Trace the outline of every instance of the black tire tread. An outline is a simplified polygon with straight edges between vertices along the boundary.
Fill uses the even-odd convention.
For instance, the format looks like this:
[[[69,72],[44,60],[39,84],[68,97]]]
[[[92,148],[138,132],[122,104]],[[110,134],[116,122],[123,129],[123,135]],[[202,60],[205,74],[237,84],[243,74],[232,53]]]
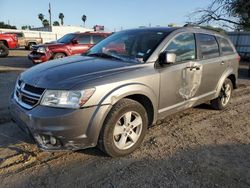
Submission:
[[[126,106],[137,106],[145,111],[146,125],[146,127],[148,123],[148,119],[146,111],[144,107],[138,102],[131,99],[125,98],[123,98],[115,104],[108,114],[105,120],[101,131],[100,134],[98,142],[98,148],[104,152],[105,153],[112,157],[118,157],[123,156],[128,154],[126,153],[117,153],[113,151],[112,150],[110,145],[112,144],[108,141],[108,137],[107,133],[109,129],[109,122],[112,121],[113,118],[116,117],[121,109]],[[146,131],[145,132],[143,136],[142,134],[142,139],[144,138]],[[131,153],[130,151],[129,153]]]
[[[57,59],[55,57],[58,55],[62,55],[60,54],[64,55],[65,58],[67,56],[63,53],[59,52],[57,54],[56,52],[53,56],[53,59]]]
[[[222,98],[218,97],[212,100],[211,101],[211,105],[213,109],[218,110],[222,110],[227,106],[223,106],[221,100],[221,99]],[[233,89],[233,85],[231,80],[227,78],[224,82],[225,83],[229,83],[231,87],[231,89]]]
[[[3,48],[5,52],[3,53],[5,54],[0,55],[0,59],[2,57],[7,57],[9,53],[9,51],[8,47],[6,47],[1,41],[0,44],[0,48]]]

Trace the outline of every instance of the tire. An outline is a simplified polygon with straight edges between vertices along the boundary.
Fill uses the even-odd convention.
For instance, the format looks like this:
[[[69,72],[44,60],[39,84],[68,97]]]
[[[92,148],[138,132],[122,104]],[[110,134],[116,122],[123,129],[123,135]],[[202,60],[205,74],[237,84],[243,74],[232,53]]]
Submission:
[[[2,43],[0,43],[0,57],[7,57],[9,53],[9,49]]]
[[[224,82],[220,92],[219,97],[218,97],[215,99],[211,100],[211,104],[212,108],[216,109],[217,110],[221,110],[225,108],[228,104],[231,98],[233,87],[232,83],[230,79],[226,79]]]
[[[53,57],[53,59],[58,59],[66,57],[67,56],[63,53],[56,53]]]
[[[129,154],[138,148],[141,144],[144,138],[147,131],[148,124],[148,120],[147,113],[145,109],[141,104],[136,101],[129,99],[122,99],[116,103],[111,110],[107,116],[104,122],[102,129],[100,133],[98,145],[99,149],[100,149],[108,155],[112,157],[119,157],[124,156]]]
[[[37,44],[35,43],[29,43],[28,46],[25,46],[25,50],[31,50],[32,46]]]

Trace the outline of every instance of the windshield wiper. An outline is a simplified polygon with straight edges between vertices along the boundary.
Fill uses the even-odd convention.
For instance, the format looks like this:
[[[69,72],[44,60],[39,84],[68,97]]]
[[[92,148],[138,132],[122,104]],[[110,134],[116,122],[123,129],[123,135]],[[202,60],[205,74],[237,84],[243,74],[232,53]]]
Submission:
[[[90,54],[86,54],[86,56],[91,56],[95,57],[108,58],[119,60],[124,61],[123,58],[117,56],[113,54],[101,53],[94,53]]]

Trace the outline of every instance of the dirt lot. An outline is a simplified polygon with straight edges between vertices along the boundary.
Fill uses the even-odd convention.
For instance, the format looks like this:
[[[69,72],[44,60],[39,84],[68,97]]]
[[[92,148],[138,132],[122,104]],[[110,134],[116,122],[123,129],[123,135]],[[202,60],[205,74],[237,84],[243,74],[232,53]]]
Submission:
[[[245,63],[241,64],[240,71],[239,89],[235,90],[233,98],[228,108],[222,111],[215,111],[205,104],[168,117],[155,126],[149,129],[145,142],[141,148],[129,156],[122,158],[114,159],[107,157],[97,149],[91,149],[74,152],[62,152],[50,153],[40,151],[33,142],[12,123],[8,111],[8,98],[14,86],[15,80],[19,73],[33,64],[26,59],[27,51],[12,51],[11,56],[0,60],[0,178],[0,187],[143,187],[250,187],[250,81],[247,76],[247,67]]]

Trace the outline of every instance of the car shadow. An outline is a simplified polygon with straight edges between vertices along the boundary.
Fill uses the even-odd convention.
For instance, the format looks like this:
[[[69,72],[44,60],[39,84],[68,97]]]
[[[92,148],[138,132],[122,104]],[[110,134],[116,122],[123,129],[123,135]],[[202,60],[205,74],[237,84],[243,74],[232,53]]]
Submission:
[[[12,146],[18,143],[23,143],[34,144],[34,141],[25,133],[18,127],[16,123],[11,122],[7,122],[9,123],[0,124],[0,147],[7,147]]]
[[[107,157],[109,156],[96,147],[92,148],[89,148],[75,151],[77,152],[77,153],[89,155],[94,156],[103,157]]]
[[[211,105],[212,104],[204,103],[202,104],[201,104],[197,106],[193,107],[197,109],[211,110],[215,111],[214,107],[213,109]]]

